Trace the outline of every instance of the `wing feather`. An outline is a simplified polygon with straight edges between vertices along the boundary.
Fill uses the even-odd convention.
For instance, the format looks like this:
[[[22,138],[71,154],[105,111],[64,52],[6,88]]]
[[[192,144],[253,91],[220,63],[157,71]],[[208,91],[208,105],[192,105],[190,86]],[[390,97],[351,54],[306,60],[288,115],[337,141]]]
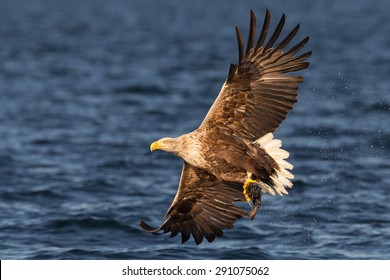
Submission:
[[[173,202],[166,215],[168,216],[165,222],[159,227],[154,229],[142,221],[140,223],[141,227],[148,232],[157,233],[161,231],[164,233],[171,232],[170,237],[175,237],[180,231],[183,243],[189,240],[192,234],[196,244],[202,243],[204,236],[208,242],[212,242],[215,238],[223,235],[223,230],[232,228],[235,221],[246,215],[245,210],[234,204],[234,202],[245,200],[242,190],[242,185],[218,181],[215,177],[202,169],[196,168],[185,162],[184,165],[178,191]]]
[[[267,8],[265,18],[263,24],[263,25],[258,41],[256,45],[255,52],[257,52],[261,47],[265,40],[269,30],[271,19],[270,13],[268,9]]]
[[[242,63],[244,56],[244,44],[241,31],[240,31],[239,27],[236,27],[236,32],[238,47],[239,59],[239,63]]]
[[[270,39],[266,42],[271,18],[270,13],[267,9],[261,32],[255,48],[253,48],[256,26],[256,18],[252,10],[251,12],[250,27],[246,52],[240,29],[236,26],[237,41],[239,52],[238,64],[231,65],[227,79],[214,103],[200,126],[198,130],[204,130],[206,139],[208,136],[207,132],[214,133],[213,127],[225,127],[235,134],[253,142],[257,139],[269,132],[273,132],[287,116],[288,112],[292,109],[297,100],[297,92],[299,85],[303,81],[303,77],[286,74],[307,68],[310,64],[305,60],[311,55],[311,51],[298,56],[295,55],[308,43],[308,36],[289,49],[288,46],[295,37],[301,25],[297,25],[279,43],[274,46],[281,34],[285,23],[285,15],[282,16]]]
[[[267,44],[264,48],[264,51],[269,49],[271,48],[278,38],[284,26],[285,22],[285,14],[283,14],[274,32],[269,40]]]
[[[253,50],[254,39],[256,35],[256,18],[254,13],[252,9],[250,12],[250,27],[248,39],[247,44],[246,53],[247,57],[252,48]]]

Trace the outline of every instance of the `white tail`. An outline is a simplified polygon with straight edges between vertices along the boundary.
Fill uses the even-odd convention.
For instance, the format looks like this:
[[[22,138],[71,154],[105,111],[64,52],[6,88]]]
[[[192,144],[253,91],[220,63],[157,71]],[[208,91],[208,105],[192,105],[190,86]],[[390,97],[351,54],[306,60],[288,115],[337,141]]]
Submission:
[[[274,159],[277,164],[276,173],[271,176],[272,181],[274,185],[269,185],[263,182],[259,182],[263,190],[273,195],[277,194],[279,195],[288,194],[285,188],[287,187],[291,188],[293,184],[290,180],[294,178],[294,175],[287,170],[293,169],[293,165],[285,160],[289,157],[289,153],[281,148],[282,144],[281,140],[277,139],[274,139],[274,135],[272,133],[268,133],[255,141],[262,148]]]

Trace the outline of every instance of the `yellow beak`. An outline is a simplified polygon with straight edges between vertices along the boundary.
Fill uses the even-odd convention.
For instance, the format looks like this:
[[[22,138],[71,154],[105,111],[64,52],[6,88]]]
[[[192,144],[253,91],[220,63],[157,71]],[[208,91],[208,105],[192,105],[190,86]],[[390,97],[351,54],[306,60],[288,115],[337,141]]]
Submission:
[[[153,150],[161,149],[162,146],[160,142],[157,141],[153,142],[150,146],[150,151],[155,151]]]

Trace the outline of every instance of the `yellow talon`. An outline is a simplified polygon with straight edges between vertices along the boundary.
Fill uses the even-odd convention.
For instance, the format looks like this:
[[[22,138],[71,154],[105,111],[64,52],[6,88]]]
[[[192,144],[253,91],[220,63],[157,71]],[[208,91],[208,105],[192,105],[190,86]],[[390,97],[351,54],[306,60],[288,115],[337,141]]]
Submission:
[[[248,202],[252,200],[251,199],[248,195],[248,191],[247,191],[251,183],[256,183],[256,180],[253,180],[253,179],[249,177],[250,178],[247,178],[244,184],[243,188],[243,190],[244,188],[243,193],[245,197]]]

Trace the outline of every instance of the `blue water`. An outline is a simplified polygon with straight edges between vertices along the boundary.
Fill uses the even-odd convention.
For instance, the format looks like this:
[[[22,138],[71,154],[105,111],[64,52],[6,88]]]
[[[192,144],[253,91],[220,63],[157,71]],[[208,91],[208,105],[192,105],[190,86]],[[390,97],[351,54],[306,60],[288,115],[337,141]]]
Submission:
[[[95,1],[18,1],[2,0],[0,11],[0,259],[334,259],[390,259],[390,81],[390,44],[389,1],[344,0],[212,1]],[[311,37],[307,49],[313,50],[310,68],[302,73],[307,79],[300,89],[299,102],[276,134],[290,153],[296,179],[288,197],[263,197],[263,205],[255,220],[243,219],[216,241],[195,246],[192,240],[182,245],[179,238],[168,239],[143,232],[138,225],[141,218],[157,226],[176,193],[182,161],[172,155],[160,152],[149,153],[150,142],[165,136],[176,136],[193,130],[200,124],[226,77],[230,62],[237,60],[234,26],[238,24],[246,35],[250,8],[254,8],[260,24],[266,8],[270,8],[275,23],[284,11],[287,16],[287,27],[291,28],[300,21],[302,25],[298,38]]]

